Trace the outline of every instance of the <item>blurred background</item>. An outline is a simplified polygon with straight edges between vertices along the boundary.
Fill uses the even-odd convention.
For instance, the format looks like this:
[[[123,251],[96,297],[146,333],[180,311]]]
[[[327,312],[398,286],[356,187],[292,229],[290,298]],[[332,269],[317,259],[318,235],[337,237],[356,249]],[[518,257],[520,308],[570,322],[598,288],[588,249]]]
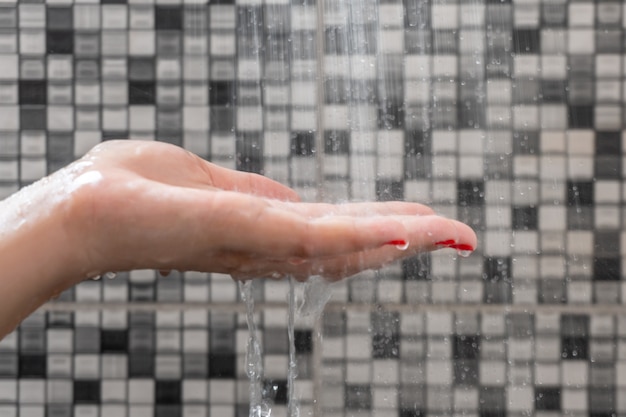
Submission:
[[[102,140],[130,138],[171,142],[227,168],[258,172],[292,186],[308,201],[405,200],[431,204],[439,213],[465,221],[477,230],[480,248],[468,258],[460,258],[452,251],[439,251],[358,276],[333,286],[331,300],[321,318],[299,317],[294,330],[299,372],[296,386],[303,416],[575,416],[612,417],[626,414],[626,293],[623,281],[624,225],[623,141],[624,97],[624,4],[608,0],[243,0],[239,1],[135,0],[0,0],[0,194],[3,198],[79,157]],[[0,343],[0,417],[247,417],[249,394],[244,362],[248,332],[237,285],[226,275],[176,272],[164,279],[153,271],[136,271],[82,283],[33,315]],[[262,383],[274,416],[287,416],[287,282],[265,281],[253,286],[265,373]]]

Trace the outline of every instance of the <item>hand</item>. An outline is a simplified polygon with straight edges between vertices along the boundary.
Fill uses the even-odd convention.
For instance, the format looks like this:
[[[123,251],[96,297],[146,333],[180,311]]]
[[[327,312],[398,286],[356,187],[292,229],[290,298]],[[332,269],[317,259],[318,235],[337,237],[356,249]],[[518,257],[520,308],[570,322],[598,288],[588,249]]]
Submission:
[[[300,202],[294,191],[262,176],[234,171],[216,166],[178,147],[158,142],[110,141],[99,145],[82,158],[53,176],[64,182],[65,192],[72,194],[68,223],[72,231],[74,249],[81,253],[81,279],[105,272],[149,268],[164,270],[175,269],[227,273],[238,279],[292,276],[302,280],[313,274],[338,279],[421,252],[446,247],[474,250],[477,238],[469,226],[435,215],[431,209],[419,204],[398,202],[382,203],[358,203],[338,205]],[[409,244],[407,250],[397,249],[405,242]]]

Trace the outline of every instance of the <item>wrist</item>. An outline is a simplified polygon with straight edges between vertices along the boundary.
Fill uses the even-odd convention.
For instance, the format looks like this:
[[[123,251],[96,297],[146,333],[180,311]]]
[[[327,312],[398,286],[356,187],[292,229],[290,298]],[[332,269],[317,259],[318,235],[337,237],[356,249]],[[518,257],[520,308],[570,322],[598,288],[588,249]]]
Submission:
[[[29,314],[52,297],[81,280],[81,273],[87,266],[77,250],[76,239],[78,235],[69,221],[71,216],[72,196],[64,193],[58,176],[51,176],[23,189],[0,203],[0,269],[2,273],[0,280],[0,338]]]

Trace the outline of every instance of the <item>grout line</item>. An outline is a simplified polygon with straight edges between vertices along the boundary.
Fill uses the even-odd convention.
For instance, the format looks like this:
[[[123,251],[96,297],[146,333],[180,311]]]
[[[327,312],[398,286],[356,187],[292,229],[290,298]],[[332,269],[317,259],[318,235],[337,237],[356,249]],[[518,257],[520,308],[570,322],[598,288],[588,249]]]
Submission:
[[[466,313],[502,314],[515,313],[536,313],[547,314],[551,313],[574,314],[626,314],[626,305],[571,305],[565,304],[543,305],[520,304],[506,305],[472,304],[411,304],[377,303],[368,304],[362,303],[343,303],[333,302],[327,304],[325,311],[334,312],[350,311],[363,312],[394,311],[403,313],[442,312]],[[222,312],[245,313],[245,307],[244,303],[207,303],[187,302],[183,303],[153,302],[130,303],[118,302],[63,302],[55,301],[43,305],[39,310],[48,311],[96,311],[125,310],[130,312],[139,311],[186,311],[202,309],[209,310],[218,310]],[[262,310],[266,309],[287,308],[287,304],[283,302],[271,302],[267,303],[257,303],[257,309]]]

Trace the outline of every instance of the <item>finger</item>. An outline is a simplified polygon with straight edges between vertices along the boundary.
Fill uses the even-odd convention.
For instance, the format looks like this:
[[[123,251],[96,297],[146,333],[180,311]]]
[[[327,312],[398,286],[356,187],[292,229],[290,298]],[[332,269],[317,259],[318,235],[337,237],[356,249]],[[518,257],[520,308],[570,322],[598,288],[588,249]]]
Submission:
[[[268,198],[296,202],[300,201],[300,198],[294,190],[278,182],[258,174],[232,170],[224,168],[203,160],[203,166],[211,181],[212,185],[223,190],[234,191],[261,196]]]
[[[397,201],[389,202],[364,202],[339,204],[317,203],[289,203],[277,201],[271,203],[272,205],[293,211],[309,218],[333,215],[350,216],[366,216],[389,215],[431,215],[435,214],[432,208],[422,204]]]
[[[406,250],[401,250],[396,247],[388,245],[378,248],[341,256],[314,259],[301,265],[283,265],[283,272],[292,275],[300,280],[312,275],[320,275],[332,280],[336,280],[350,276],[367,269],[378,269],[383,266],[403,258],[410,257],[423,252],[446,248],[451,248],[464,251],[473,251],[476,247],[476,236],[472,229],[460,222],[436,216],[430,216],[433,218],[417,220],[410,225],[412,231],[409,245]],[[277,266],[267,268],[276,270]]]
[[[179,192],[167,203],[172,205],[168,211],[181,213],[176,216],[184,222],[182,227],[188,231],[187,240],[194,234],[199,241],[192,244],[217,247],[219,249],[277,259],[299,258],[304,259],[329,256],[345,253],[357,252],[395,242],[404,242],[408,237],[404,224],[392,216],[359,217],[349,216],[330,216],[312,219],[307,219],[290,211],[280,209],[268,204],[267,200],[245,194],[221,191],[213,192],[191,189]],[[183,244],[192,245],[189,240]]]

